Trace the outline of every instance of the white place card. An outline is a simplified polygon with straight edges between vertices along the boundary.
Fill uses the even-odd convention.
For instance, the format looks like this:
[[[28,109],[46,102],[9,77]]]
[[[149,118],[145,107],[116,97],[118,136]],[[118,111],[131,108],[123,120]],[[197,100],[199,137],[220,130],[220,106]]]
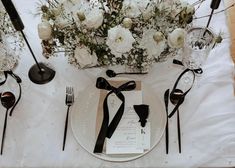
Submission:
[[[126,91],[128,92],[123,91],[122,93],[124,94],[125,98],[125,110],[122,118],[119,124],[114,133],[110,139],[106,138],[106,154],[127,154],[142,153],[150,148],[150,124],[151,123],[147,122],[145,128],[141,127],[138,116],[134,110],[133,105],[143,104],[142,103],[142,91],[140,90],[136,90],[134,91]],[[110,118],[110,122],[116,113],[121,104],[121,101],[117,98],[115,94],[111,94],[108,99],[108,103]]]

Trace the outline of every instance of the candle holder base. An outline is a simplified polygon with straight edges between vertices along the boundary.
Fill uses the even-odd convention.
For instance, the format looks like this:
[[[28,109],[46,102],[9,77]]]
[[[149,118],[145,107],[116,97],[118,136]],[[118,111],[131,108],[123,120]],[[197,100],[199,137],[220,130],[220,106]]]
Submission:
[[[39,63],[39,64],[41,68],[41,72],[38,66],[36,65],[38,64],[33,65],[30,69],[28,73],[29,78],[33,83],[40,84],[45,84],[49,82],[53,79],[55,75],[55,71],[52,69],[48,67],[44,64],[43,63]]]

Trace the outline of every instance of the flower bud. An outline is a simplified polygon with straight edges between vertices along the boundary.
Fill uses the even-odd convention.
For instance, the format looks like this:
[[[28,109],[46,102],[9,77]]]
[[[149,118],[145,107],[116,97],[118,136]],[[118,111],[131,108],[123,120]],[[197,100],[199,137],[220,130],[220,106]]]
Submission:
[[[85,20],[86,18],[84,13],[82,12],[78,12],[77,15],[78,17],[81,22]]]
[[[157,32],[153,35],[153,39],[158,43],[162,41],[164,38],[164,37],[163,33],[158,31],[159,32]]]
[[[43,40],[47,40],[51,39],[52,31],[52,27],[48,21],[42,21],[42,22],[38,24],[38,32],[39,38]]]
[[[132,27],[132,20],[129,18],[124,18],[123,23],[123,27],[129,29]]]

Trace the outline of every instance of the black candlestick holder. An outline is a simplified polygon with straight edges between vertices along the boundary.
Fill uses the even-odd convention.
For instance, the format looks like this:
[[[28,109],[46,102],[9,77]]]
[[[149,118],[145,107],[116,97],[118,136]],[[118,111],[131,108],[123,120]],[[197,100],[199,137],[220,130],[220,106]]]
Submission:
[[[49,82],[53,79],[55,75],[55,71],[52,69],[48,67],[43,63],[39,63],[40,69],[39,68],[37,64],[34,64],[30,69],[28,73],[29,79],[33,82],[37,84],[45,84]]]
[[[48,67],[43,63],[38,63],[38,62],[35,56],[27,39],[22,29],[21,31],[20,31],[30,51],[36,64],[33,65],[30,69],[28,73],[29,79],[33,82],[37,84],[44,84],[49,82],[53,79],[55,75],[55,71],[52,69]]]
[[[34,60],[36,64],[33,65],[30,69],[28,73],[28,75],[31,81],[37,84],[45,84],[49,82],[53,79],[55,75],[55,71],[47,66],[43,63],[38,63],[38,62],[35,56],[27,39],[23,31],[24,27],[24,25],[14,5],[11,0],[1,0],[10,18],[13,25],[17,31],[20,31],[27,45]]]

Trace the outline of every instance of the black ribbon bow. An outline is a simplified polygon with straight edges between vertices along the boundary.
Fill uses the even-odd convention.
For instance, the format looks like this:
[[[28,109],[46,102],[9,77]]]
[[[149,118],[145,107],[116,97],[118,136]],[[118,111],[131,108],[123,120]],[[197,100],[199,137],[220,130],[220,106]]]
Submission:
[[[178,99],[179,97],[179,99],[176,105],[172,111],[169,115],[168,117],[171,118],[175,113],[179,107],[184,101],[185,97],[187,94],[191,89],[193,85],[195,79],[195,75],[194,71],[190,69],[187,69],[183,71],[177,79],[170,94],[170,96],[173,96],[174,93],[178,92],[179,88],[178,90],[177,87],[178,83],[184,74],[190,71],[192,72],[193,76],[193,81],[191,87],[186,91],[180,95],[179,95]]]
[[[176,81],[170,94],[170,96],[176,96],[176,94],[174,94],[180,90],[178,89],[177,88],[178,83],[184,74],[190,71],[192,72],[193,76],[193,81],[191,87],[185,92],[179,95],[178,95],[179,100],[178,102],[172,111],[169,115],[168,117],[171,118],[175,113],[179,107],[184,101],[185,97],[187,94],[191,89],[195,80],[195,73],[198,74],[202,74],[203,72],[204,71],[200,68],[196,69],[190,69],[188,68],[184,70],[179,76]],[[182,62],[178,60],[174,59],[173,62],[173,64],[178,64],[176,65],[184,66]]]
[[[104,142],[106,137],[109,138],[112,136],[122,117],[124,112],[125,102],[125,98],[121,91],[130,91],[135,89],[136,88],[136,84],[135,81],[129,81],[123,84],[117,88],[110,85],[108,81],[104,78],[103,77],[99,77],[98,79],[97,77],[96,86],[99,90],[100,89],[108,90],[109,92],[106,96],[103,103],[103,119],[100,131],[97,138],[94,150],[93,152],[96,153],[102,153],[103,149]],[[115,93],[118,98],[122,101],[122,103],[119,108],[117,112],[112,120],[110,124],[109,123],[109,112],[108,105],[107,101],[110,94],[113,94],[111,93]]]

